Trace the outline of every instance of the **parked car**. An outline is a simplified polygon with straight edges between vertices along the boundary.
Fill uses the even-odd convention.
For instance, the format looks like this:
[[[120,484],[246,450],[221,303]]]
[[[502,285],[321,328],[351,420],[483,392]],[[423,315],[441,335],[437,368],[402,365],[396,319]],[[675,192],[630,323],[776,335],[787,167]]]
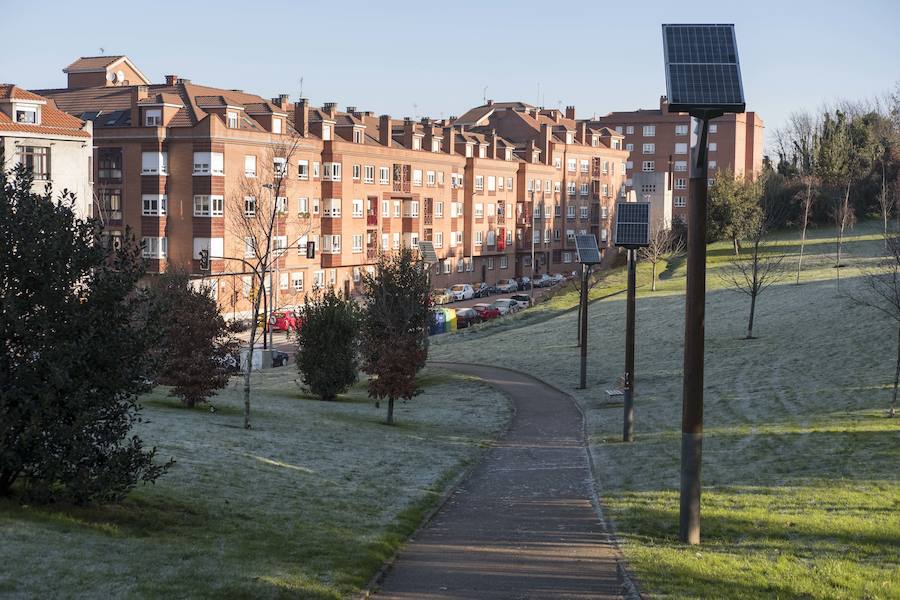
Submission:
[[[509,299],[515,302],[520,310],[529,307],[531,303],[531,299],[528,295],[522,294],[513,294]]]
[[[289,355],[285,352],[272,349],[272,367],[281,367],[286,365],[289,359]]]
[[[480,315],[484,321],[485,321],[497,318],[501,316],[500,312],[497,308],[490,304],[484,303],[480,303],[475,305],[471,308]]]
[[[563,274],[559,273],[556,273],[550,276],[552,280],[552,285],[555,285],[566,282],[566,278]]]
[[[449,290],[441,288],[435,288],[431,293],[432,301],[434,305],[438,305],[447,304],[453,301],[453,297]]]
[[[553,285],[553,281],[551,277],[547,274],[543,274],[538,276],[534,279],[533,285],[537,288],[549,287],[549,286]]]
[[[457,329],[459,329],[468,327],[473,324],[479,323],[484,320],[479,313],[472,308],[462,308],[456,310]]]
[[[470,284],[457,284],[452,286],[449,290],[455,301],[459,301],[468,300],[474,298],[474,290]]]
[[[502,298],[494,301],[491,305],[499,311],[501,315],[505,315],[514,312],[518,311],[518,304],[514,301],[506,298]]]
[[[518,291],[518,285],[514,279],[502,279],[497,282],[496,286],[501,293],[509,293]]]
[[[487,284],[483,282],[479,283],[475,283],[471,284],[473,289],[473,298],[483,298],[489,296],[492,288]]]
[[[516,279],[517,285],[519,290],[527,290],[531,288],[531,280],[528,276],[524,276]]]
[[[284,331],[290,333],[298,330],[301,325],[301,320],[297,314],[293,311],[276,311],[271,314],[269,321],[272,331]]]

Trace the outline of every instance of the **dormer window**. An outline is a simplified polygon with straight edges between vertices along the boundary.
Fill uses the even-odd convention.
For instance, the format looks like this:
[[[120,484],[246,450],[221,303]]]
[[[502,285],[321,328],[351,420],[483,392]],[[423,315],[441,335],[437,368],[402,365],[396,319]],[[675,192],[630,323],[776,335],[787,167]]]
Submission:
[[[595,147],[599,146],[599,137],[595,135],[593,137],[592,135],[591,142],[592,146]]]
[[[565,140],[566,138],[566,144],[573,144],[574,142],[574,133],[568,131],[567,130]]]
[[[227,114],[227,127],[230,128],[234,128],[234,129],[238,128],[238,117],[236,112],[229,111]]]
[[[279,118],[272,118],[272,133],[278,134],[282,134],[282,120]]]
[[[440,152],[440,148],[441,144],[439,139],[432,139],[431,147],[431,151],[437,153],[435,152]]]
[[[487,149],[487,145],[481,144],[483,145],[479,145],[479,158],[486,158]]]
[[[511,161],[512,159],[512,150],[511,148],[507,148],[506,150],[505,148],[505,160],[507,161]]]
[[[331,132],[332,134],[331,126],[323,123],[322,128],[322,141],[330,141],[332,138]]]
[[[359,144],[364,144],[364,137],[363,130],[359,128],[353,128],[353,142]]]
[[[473,155],[474,149],[473,151],[473,146],[471,143],[467,143],[465,149],[465,156],[468,157],[472,157]]]
[[[422,137],[420,136],[414,136],[412,142],[413,146],[412,149],[415,150],[421,150],[422,148]]]
[[[145,126],[150,127],[156,127],[161,126],[162,122],[162,109],[145,109],[144,117],[144,122]]]
[[[38,112],[36,107],[30,106],[25,106],[17,105],[15,109],[15,122],[27,124],[38,124]]]

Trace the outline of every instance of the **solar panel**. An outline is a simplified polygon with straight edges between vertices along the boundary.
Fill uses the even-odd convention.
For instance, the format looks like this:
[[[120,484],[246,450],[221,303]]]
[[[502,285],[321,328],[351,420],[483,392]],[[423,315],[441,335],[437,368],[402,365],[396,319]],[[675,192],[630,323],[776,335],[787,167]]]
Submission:
[[[575,239],[576,247],[576,251],[578,255],[578,262],[591,265],[601,263],[601,257],[595,235],[591,234],[589,235],[576,235]]]
[[[420,256],[423,262],[427,264],[436,264],[438,260],[434,247],[433,242],[419,240],[418,245]]]
[[[739,113],[746,111],[734,27],[730,24],[669,24],[663,26],[666,78],[669,107],[670,112],[690,112],[694,109]]]
[[[650,227],[650,202],[618,202],[616,212],[615,245],[635,248],[649,245]]]

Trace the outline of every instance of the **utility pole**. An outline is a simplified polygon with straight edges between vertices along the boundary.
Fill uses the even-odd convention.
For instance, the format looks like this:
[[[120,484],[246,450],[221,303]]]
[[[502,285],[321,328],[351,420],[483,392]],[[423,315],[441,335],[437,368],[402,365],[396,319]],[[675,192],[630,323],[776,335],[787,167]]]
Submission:
[[[580,320],[579,336],[580,340],[580,378],[579,389],[586,389],[587,351],[587,312],[589,271],[590,267],[588,264],[582,264],[580,306],[579,316]]]
[[[626,347],[624,393],[624,409],[623,442],[634,442],[634,398],[635,326],[636,266],[637,252],[635,248],[627,248],[628,275],[626,325]]]

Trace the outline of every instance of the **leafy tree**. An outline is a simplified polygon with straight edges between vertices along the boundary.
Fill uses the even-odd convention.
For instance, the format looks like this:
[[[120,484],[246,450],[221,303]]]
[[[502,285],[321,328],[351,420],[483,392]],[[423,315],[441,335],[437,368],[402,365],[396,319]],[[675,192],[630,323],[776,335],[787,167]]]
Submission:
[[[238,347],[238,342],[231,334],[231,330],[220,313],[208,285],[193,286],[189,276],[182,271],[169,270],[158,278],[150,288],[151,301],[159,318],[158,328],[161,334],[161,341],[158,351],[158,383],[172,386],[170,395],[180,398],[185,407],[193,407],[208,400],[218,390],[226,387],[230,376],[230,361]]]
[[[755,226],[758,218],[760,188],[758,182],[737,175],[724,168],[716,176],[708,194],[707,229],[707,241],[710,242],[727,239],[732,241],[735,255],[740,254],[740,242],[748,237]]]
[[[393,412],[395,399],[410,399],[419,392],[416,375],[424,366],[427,358],[430,293],[430,284],[427,271],[414,258],[413,251],[405,247],[395,254],[381,256],[372,275],[366,275],[363,284],[366,305],[362,328],[362,346],[363,370],[371,375],[368,386],[369,397],[388,400],[387,424],[394,424]]]
[[[358,341],[360,314],[358,306],[353,300],[339,297],[331,286],[323,293],[312,298],[305,297],[302,313],[302,323],[297,334],[298,347],[296,356],[298,369],[304,382],[314,394],[325,400],[334,400],[338,394],[345,392],[358,378]]]
[[[130,434],[132,426],[140,420],[136,396],[147,389],[146,379],[152,372],[151,348],[156,336],[150,327],[148,298],[135,287],[144,272],[144,263],[129,231],[118,249],[103,240],[98,221],[77,219],[73,211],[75,197],[66,191],[55,201],[49,186],[44,194],[33,194],[31,172],[17,166],[10,179],[5,176],[0,196],[0,335],[4,351],[0,355],[0,495],[9,495],[17,481],[29,502],[64,500],[80,503],[120,499],[140,481],[154,482],[169,466],[154,463],[155,449],[146,450],[140,438]]]

